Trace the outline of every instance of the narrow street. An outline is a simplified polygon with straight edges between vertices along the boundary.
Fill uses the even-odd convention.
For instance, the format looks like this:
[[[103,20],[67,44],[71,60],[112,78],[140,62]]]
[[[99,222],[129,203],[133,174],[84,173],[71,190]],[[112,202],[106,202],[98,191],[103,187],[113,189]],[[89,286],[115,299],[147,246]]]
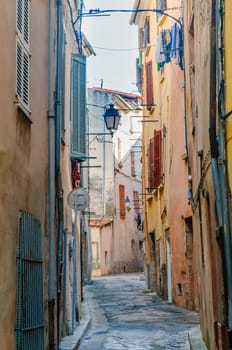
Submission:
[[[91,317],[91,325],[89,329],[82,339],[79,350],[146,350],[177,349],[186,350],[190,349],[188,338],[189,331],[197,329],[199,324],[199,319],[196,313],[176,307],[165,302],[159,299],[155,293],[150,293],[145,288],[143,273],[137,273],[135,274],[128,274],[108,276],[99,278],[94,278],[92,284],[85,286],[85,294]]]

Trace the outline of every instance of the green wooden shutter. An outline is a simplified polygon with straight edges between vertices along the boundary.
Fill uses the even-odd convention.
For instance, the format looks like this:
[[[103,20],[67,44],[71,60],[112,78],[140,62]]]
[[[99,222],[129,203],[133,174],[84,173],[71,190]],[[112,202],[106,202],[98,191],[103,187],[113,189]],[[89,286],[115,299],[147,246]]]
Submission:
[[[71,80],[71,158],[73,158],[81,161],[86,159],[86,57],[75,53],[72,57]]]

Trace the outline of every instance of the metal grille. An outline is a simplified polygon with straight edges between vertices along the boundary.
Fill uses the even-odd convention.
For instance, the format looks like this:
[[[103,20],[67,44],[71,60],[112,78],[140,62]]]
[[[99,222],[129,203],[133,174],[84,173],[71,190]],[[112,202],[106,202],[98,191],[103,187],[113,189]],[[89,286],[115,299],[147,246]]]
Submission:
[[[42,260],[42,250],[41,229],[39,221],[29,214],[23,212],[19,212],[18,231],[19,239],[18,244],[17,267],[18,278],[17,295],[16,332],[16,350],[30,350],[34,349],[39,350],[44,350],[44,341],[43,302],[43,283]]]

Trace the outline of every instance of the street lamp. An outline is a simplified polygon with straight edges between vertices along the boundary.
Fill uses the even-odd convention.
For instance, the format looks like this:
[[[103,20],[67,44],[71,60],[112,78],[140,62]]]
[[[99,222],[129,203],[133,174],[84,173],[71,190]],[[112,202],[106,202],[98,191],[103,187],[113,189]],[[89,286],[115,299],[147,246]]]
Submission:
[[[125,203],[125,205],[128,211],[131,209],[130,204],[130,200],[128,196],[126,196]]]
[[[113,132],[117,130],[120,118],[121,118],[121,116],[118,110],[114,108],[114,104],[112,103],[111,103],[107,106],[105,106],[105,111],[103,115],[106,127],[110,132],[112,136],[113,134]]]

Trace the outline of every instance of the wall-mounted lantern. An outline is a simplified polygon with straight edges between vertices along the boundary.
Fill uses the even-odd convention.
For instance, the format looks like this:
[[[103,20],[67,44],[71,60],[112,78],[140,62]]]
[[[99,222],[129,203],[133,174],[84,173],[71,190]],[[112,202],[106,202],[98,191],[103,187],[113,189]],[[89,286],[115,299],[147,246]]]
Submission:
[[[128,211],[131,209],[130,204],[130,200],[128,196],[127,196],[125,200],[125,205]]]

